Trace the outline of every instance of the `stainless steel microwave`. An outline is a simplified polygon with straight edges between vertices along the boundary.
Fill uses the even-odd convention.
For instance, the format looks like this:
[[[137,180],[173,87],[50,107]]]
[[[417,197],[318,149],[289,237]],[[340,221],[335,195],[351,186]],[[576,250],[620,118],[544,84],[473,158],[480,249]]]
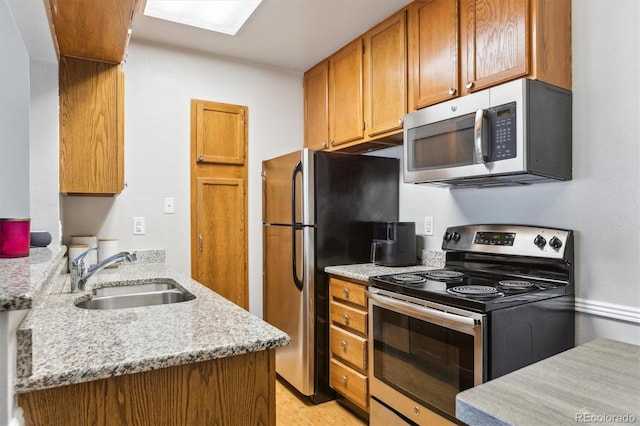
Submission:
[[[408,183],[420,183],[451,187],[473,187],[518,185],[557,180],[570,180],[572,176],[572,93],[568,91],[533,79],[520,79],[407,114],[404,120],[404,181]]]

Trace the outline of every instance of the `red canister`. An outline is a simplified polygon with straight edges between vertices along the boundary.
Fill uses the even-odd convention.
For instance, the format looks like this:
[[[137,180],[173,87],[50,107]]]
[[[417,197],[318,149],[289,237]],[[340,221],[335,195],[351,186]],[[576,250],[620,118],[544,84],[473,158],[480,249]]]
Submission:
[[[30,218],[0,218],[0,258],[26,257],[29,256],[30,240]]]

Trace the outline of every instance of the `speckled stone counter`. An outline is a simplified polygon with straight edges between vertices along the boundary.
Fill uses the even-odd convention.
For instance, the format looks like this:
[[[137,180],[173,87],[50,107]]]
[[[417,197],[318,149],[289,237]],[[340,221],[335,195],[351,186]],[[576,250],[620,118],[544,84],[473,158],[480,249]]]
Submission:
[[[556,425],[587,423],[612,424],[640,423],[640,346],[629,344],[607,339],[597,339],[458,394],[456,400],[456,416],[465,423],[473,425]]]
[[[51,277],[54,273],[66,251],[66,246],[51,245],[44,248],[30,248],[30,257],[0,259],[0,311],[28,309],[32,307],[34,298],[39,292],[42,287]]]
[[[114,269],[106,269],[93,276],[86,289],[108,285],[113,282],[143,280],[153,278],[170,278],[195,295],[195,300],[165,305],[109,310],[89,310],[76,307],[73,301],[87,297],[86,293],[69,293],[69,274],[63,273],[51,280],[18,330],[20,336],[30,336],[31,344],[19,344],[17,392],[21,393],[183,364],[209,360],[279,347],[290,343],[289,336],[191,279],[166,267],[163,263],[134,265],[124,265]]]
[[[325,267],[324,271],[331,274],[362,281],[368,281],[370,277],[389,274],[403,273],[428,270],[434,268],[424,265],[419,265],[403,267],[388,267],[376,265],[372,263],[367,263],[365,264],[356,264],[331,266]]]

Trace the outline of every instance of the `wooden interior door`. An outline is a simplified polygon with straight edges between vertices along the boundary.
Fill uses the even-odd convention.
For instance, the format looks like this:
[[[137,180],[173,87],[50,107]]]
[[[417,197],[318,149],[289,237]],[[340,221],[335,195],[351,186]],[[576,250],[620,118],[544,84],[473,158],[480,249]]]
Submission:
[[[248,289],[247,254],[248,250],[247,221],[247,168],[246,164],[247,136],[247,107],[197,100],[192,100],[191,118],[191,255],[192,277],[214,291],[242,307],[248,310]]]

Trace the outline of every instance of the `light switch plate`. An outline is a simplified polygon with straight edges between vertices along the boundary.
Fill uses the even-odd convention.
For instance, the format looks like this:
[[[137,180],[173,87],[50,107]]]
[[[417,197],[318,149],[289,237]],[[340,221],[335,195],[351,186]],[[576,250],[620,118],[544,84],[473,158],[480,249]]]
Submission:
[[[133,235],[144,235],[146,231],[145,221],[145,217],[133,217]]]
[[[430,236],[434,236],[433,225],[433,216],[425,216],[424,219],[424,235]]]
[[[164,214],[175,214],[175,199],[172,197],[165,197],[164,200]]]

